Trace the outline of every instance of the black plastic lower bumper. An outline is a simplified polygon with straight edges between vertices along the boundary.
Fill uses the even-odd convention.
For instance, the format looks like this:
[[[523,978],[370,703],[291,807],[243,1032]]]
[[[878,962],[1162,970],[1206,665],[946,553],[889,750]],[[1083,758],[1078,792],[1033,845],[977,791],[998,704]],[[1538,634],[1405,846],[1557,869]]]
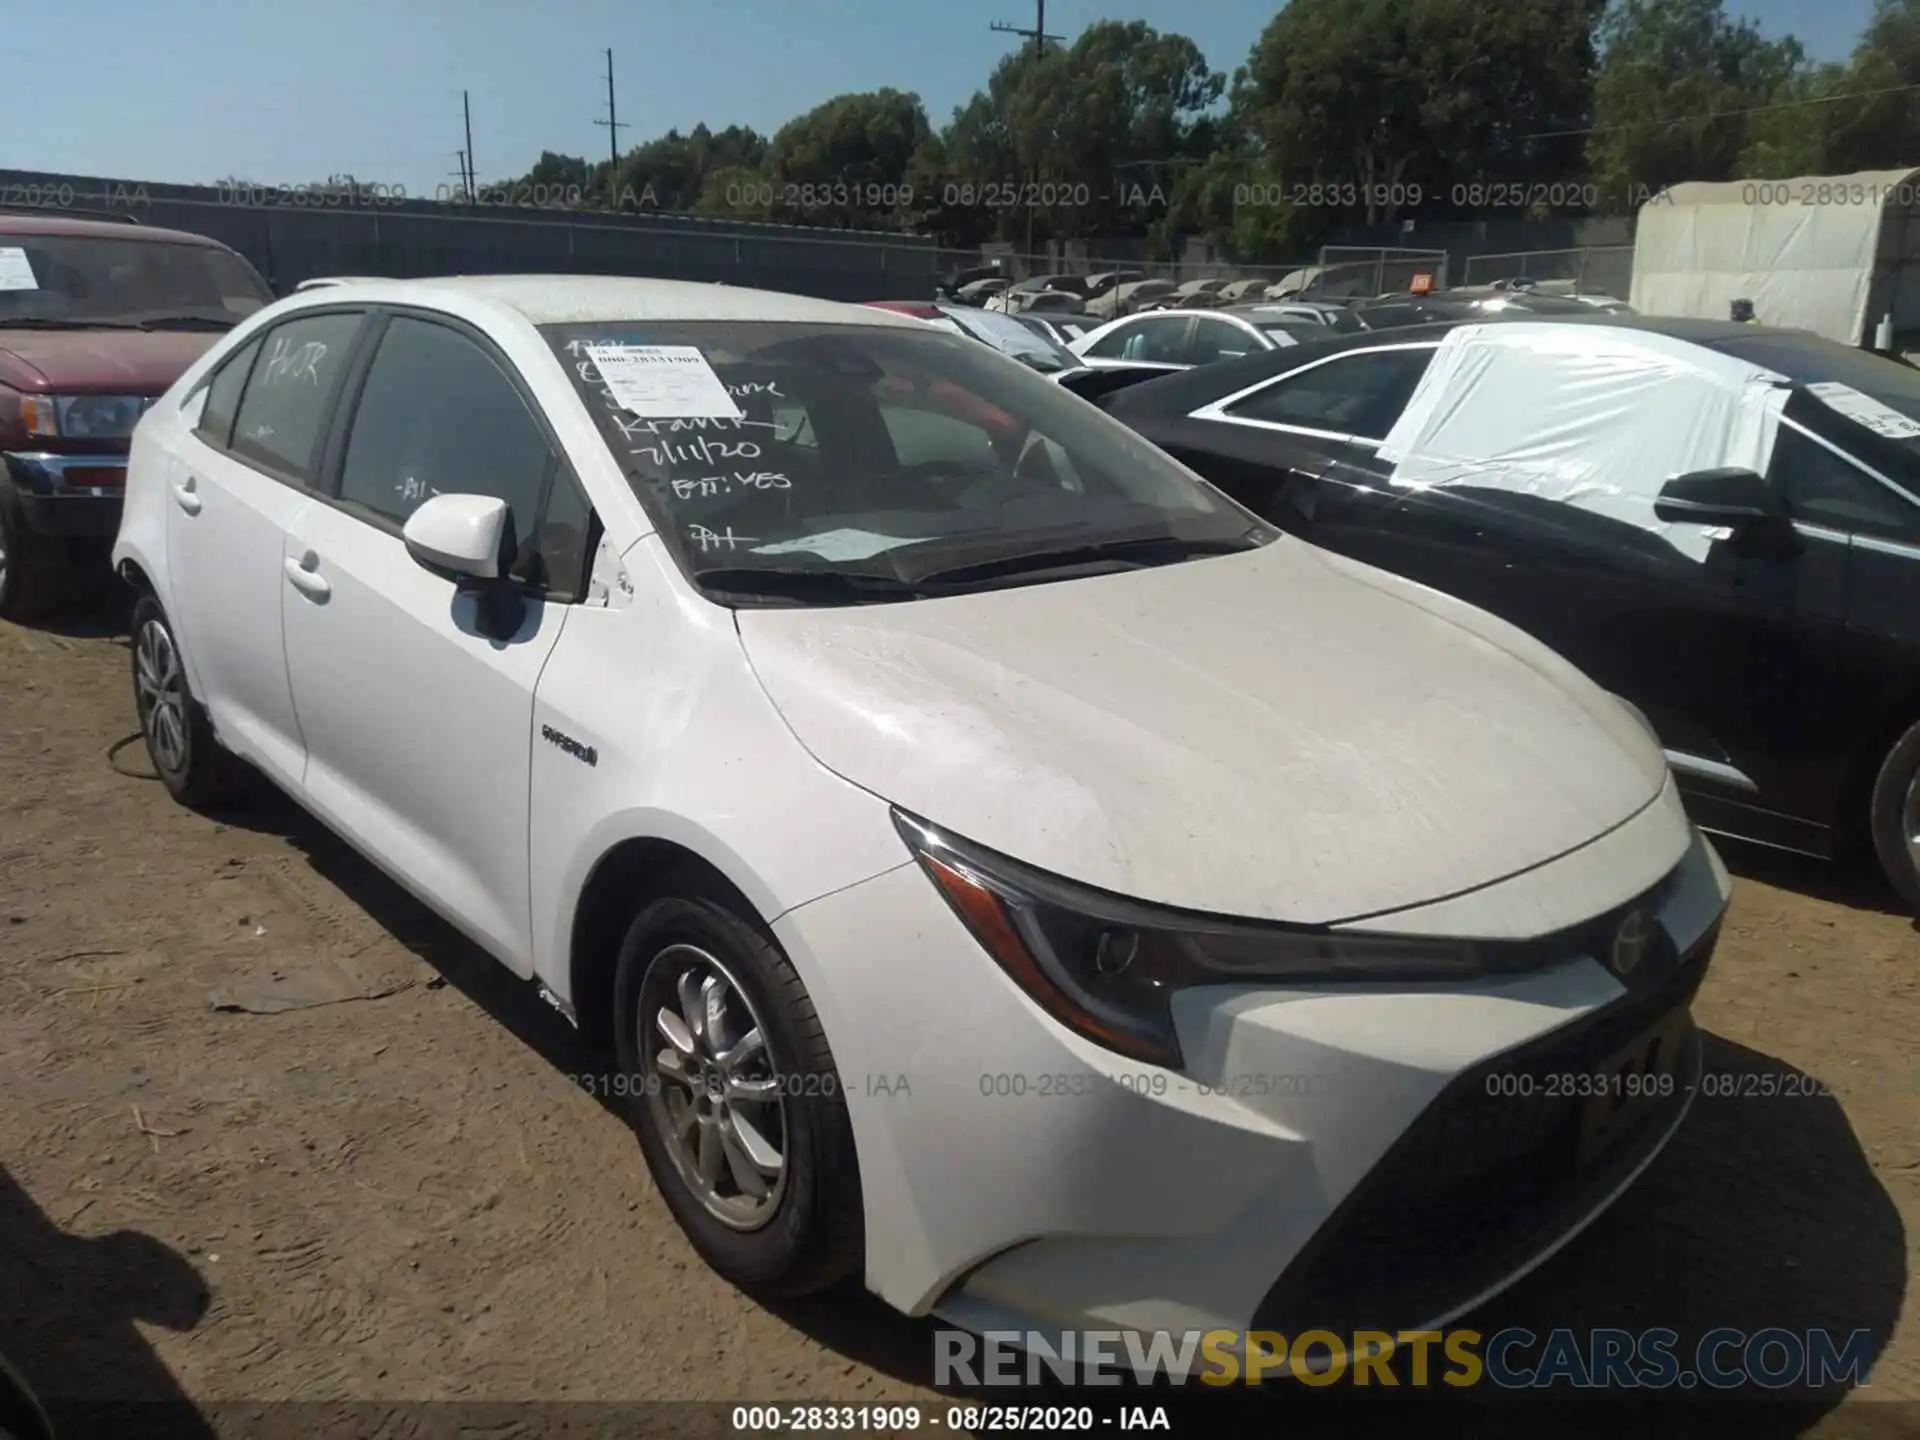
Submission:
[[[1460,1075],[1449,1084],[1309,1242],[1256,1310],[1253,1327],[1294,1335],[1305,1329],[1401,1331],[1457,1314],[1538,1260],[1594,1214],[1658,1151],[1685,1110],[1700,1072],[1701,1042],[1689,1010],[1718,938],[1717,924],[1683,957],[1667,952],[1658,977],[1598,1012]],[[1620,1066],[1642,1064],[1657,1055],[1655,1077],[1620,1081]]]
[[[38,534],[63,538],[111,539],[117,534],[124,503],[122,495],[60,495],[23,494],[19,497],[22,517],[28,529]]]

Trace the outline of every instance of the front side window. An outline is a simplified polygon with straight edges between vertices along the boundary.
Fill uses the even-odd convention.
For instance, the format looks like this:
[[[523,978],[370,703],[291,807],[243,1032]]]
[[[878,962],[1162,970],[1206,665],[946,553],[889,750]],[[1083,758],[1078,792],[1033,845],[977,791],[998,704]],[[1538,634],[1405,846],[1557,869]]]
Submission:
[[[303,484],[311,478],[315,447],[362,317],[359,313],[332,313],[294,318],[272,328],[263,338],[237,409],[230,448],[234,455]]]
[[[1332,359],[1279,380],[1227,407],[1224,413],[1234,418],[1316,429],[1371,440],[1383,440],[1406,405],[1433,356],[1432,346],[1415,349],[1361,352]]]
[[[1793,517],[1838,530],[1913,541],[1920,540],[1920,508],[1885,486],[1852,462],[1788,423],[1782,423],[1777,431],[1766,477],[1787,501]]]
[[[974,341],[916,328],[779,323],[639,321],[542,327],[612,452],[686,571],[696,580],[726,572],[714,586],[734,595],[754,593],[756,577],[782,572],[790,591],[795,574],[920,582],[943,572],[1113,546],[1138,547],[1138,563],[1156,563],[1265,542],[1257,521],[1125,428],[1041,376],[1011,365]]]
[[[1202,365],[1240,357],[1264,348],[1257,339],[1238,326],[1226,321],[1202,319],[1196,321],[1186,357],[1187,364]]]
[[[274,300],[268,286],[241,257],[223,248],[182,242],[86,235],[0,235],[0,256],[10,283],[0,287],[0,323],[139,325],[148,328],[228,328]]]
[[[352,422],[340,482],[340,497],[400,525],[426,500],[443,493],[481,494],[506,500],[513,514],[516,535],[523,541],[533,534],[552,456],[551,447],[515,385],[485,351],[458,330],[428,321],[398,316],[381,338]]]
[[[1186,317],[1146,319],[1122,326],[1099,339],[1086,352],[1089,357],[1174,364],[1184,363],[1181,358],[1188,326],[1191,322]]]

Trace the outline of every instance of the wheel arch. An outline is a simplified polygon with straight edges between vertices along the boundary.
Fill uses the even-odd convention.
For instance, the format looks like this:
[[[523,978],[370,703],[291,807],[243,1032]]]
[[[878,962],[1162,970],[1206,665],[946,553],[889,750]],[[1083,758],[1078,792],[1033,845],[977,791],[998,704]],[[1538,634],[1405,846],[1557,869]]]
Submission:
[[[1839,796],[1832,834],[1836,855],[1871,851],[1871,810],[1874,787],[1893,747],[1907,731],[1920,722],[1920,677],[1915,677],[1903,686],[1890,692],[1885,700],[1872,711],[1861,731],[1862,740],[1847,770]]]
[[[655,835],[626,837],[609,847],[593,864],[582,887],[569,930],[567,969],[571,1006],[581,1034],[595,1050],[610,1051],[613,1043],[613,992],[620,946],[633,917],[646,903],[671,895],[708,898],[736,912],[742,920],[771,938],[770,917],[713,859],[678,841]]]

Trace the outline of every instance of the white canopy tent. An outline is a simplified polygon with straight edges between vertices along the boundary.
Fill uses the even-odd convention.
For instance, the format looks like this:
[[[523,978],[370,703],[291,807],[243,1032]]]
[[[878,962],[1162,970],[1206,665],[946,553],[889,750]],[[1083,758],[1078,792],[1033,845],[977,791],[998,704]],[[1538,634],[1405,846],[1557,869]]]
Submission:
[[[1902,169],[1837,176],[1675,185],[1646,202],[1638,212],[1630,303],[1641,314],[1727,319],[1734,299],[1751,299],[1759,323],[1807,330],[1850,346],[1870,342],[1879,319],[1892,310],[1896,331],[1920,325],[1920,273],[1907,282],[1907,267],[1920,259],[1920,170]]]

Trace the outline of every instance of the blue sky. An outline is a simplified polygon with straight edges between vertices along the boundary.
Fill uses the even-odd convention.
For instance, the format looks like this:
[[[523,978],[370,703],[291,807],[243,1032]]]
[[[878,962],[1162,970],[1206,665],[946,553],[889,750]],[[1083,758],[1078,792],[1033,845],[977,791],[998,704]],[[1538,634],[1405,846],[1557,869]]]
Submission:
[[[766,131],[836,93],[890,86],[919,92],[937,125],[978,86],[1016,38],[990,30],[993,20],[1032,26],[1033,0],[542,0],[331,0],[311,6],[276,0],[68,0],[10,7],[3,30],[10,55],[35,58],[49,76],[76,65],[80,87],[33,86],[0,129],[0,167],[182,182],[238,178],[297,185],[343,172],[419,195],[455,182],[463,87],[471,92],[474,147],[482,180],[523,173],[543,149],[598,156],[607,146],[602,49],[613,47],[622,148],[669,129],[742,122]],[[1138,19],[1192,36],[1216,68],[1233,70],[1278,7],[1276,0],[1048,0],[1047,30],[1070,37],[1097,18]],[[1817,58],[1843,58],[1871,13],[1872,0],[1726,0],[1730,12],[1754,18],[1770,36],[1793,32]]]

